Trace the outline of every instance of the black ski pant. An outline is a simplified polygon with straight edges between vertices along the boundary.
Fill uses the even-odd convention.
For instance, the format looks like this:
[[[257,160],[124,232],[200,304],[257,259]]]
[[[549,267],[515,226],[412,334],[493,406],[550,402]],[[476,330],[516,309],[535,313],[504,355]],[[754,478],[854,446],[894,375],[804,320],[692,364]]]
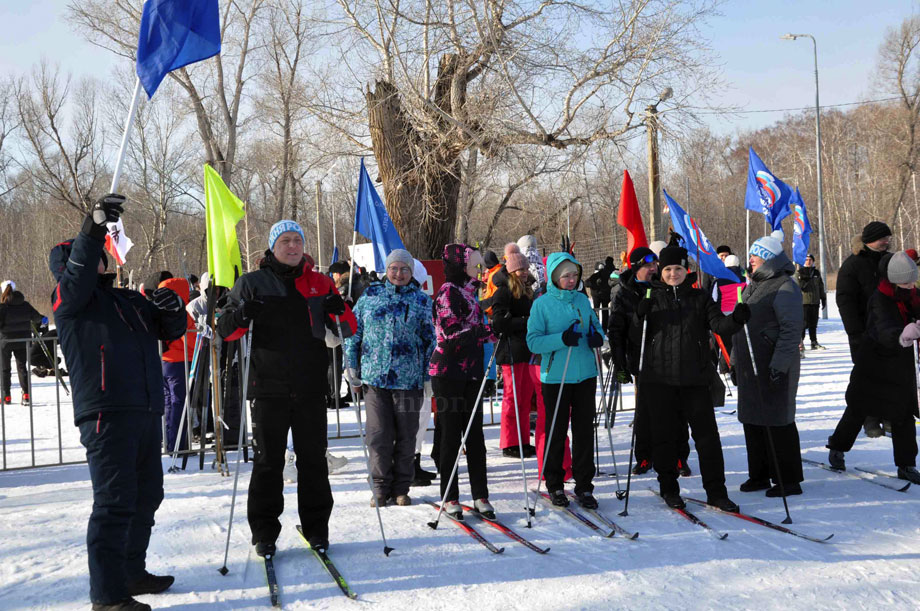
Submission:
[[[743,428],[747,452],[748,472],[749,479],[757,481],[771,481],[775,485],[779,485],[767,434],[768,427],[772,438],[783,485],[804,481],[800,448],[799,435],[795,422],[786,425],[769,427],[756,425],[744,424]]]
[[[595,473],[594,454],[594,421],[596,409],[596,376],[578,383],[556,384],[542,384],[543,399],[546,411],[545,424],[545,434],[549,447],[543,473],[547,491],[563,490],[564,475],[563,462],[565,443],[570,421],[572,432],[572,472],[575,482],[575,493],[593,492],[593,477]],[[562,397],[559,401],[559,410],[554,429],[552,423],[561,386]]]
[[[481,406],[476,401],[483,380],[456,380],[443,377],[431,377],[432,387],[437,411],[438,425],[440,436],[438,465],[441,476],[440,492],[445,501],[459,500],[458,472],[448,492],[447,485],[454,465],[460,451],[462,437],[472,416],[472,425],[466,441],[466,458],[472,499],[488,498],[486,462],[486,451],[482,426],[483,419]]]
[[[895,466],[902,467],[916,466],[916,458],[918,451],[914,418],[905,410],[905,416],[891,421],[891,433]],[[849,403],[828,442],[827,447],[831,449],[846,452],[851,449],[867,417],[864,410]]]
[[[709,500],[725,498],[728,494],[725,486],[724,465],[721,442],[715,418],[710,391],[707,386],[674,386],[644,382],[640,391],[645,394],[650,408],[653,448],[653,461],[662,495],[679,493],[677,464],[679,442],[688,423],[696,447],[703,484]]]
[[[260,542],[275,542],[281,530],[280,516],[284,508],[283,486],[283,472],[288,431],[291,429],[296,456],[298,512],[304,535],[313,546],[328,546],[328,523],[333,507],[333,501],[325,455],[327,446],[326,430],[327,426],[323,389],[319,388],[316,393],[308,397],[284,398],[256,398],[252,410],[252,426],[254,457],[249,489],[247,510],[253,545]]]
[[[817,336],[816,332],[819,319],[819,304],[803,304],[804,324],[802,335],[803,341],[807,332],[812,344],[817,344]]]
[[[651,409],[641,389],[637,385],[638,398],[639,402],[634,417],[634,423],[636,439],[635,446],[635,458],[636,464],[640,464],[643,460],[653,463],[653,448],[651,418]],[[688,424],[681,413],[679,416],[683,422],[678,431],[677,452],[679,460],[686,464],[690,452]]]
[[[2,397],[11,396],[12,358],[15,355],[19,383],[23,393],[30,393],[28,365],[26,342],[20,341],[13,342],[9,341],[2,341],[0,351],[2,355]]]
[[[416,438],[423,395],[423,389],[413,390],[388,389],[365,385],[366,427],[365,436],[369,454],[370,471],[373,481],[374,495],[378,497],[394,497],[408,493],[415,471],[414,461]]]
[[[139,411],[103,412],[95,418],[84,420],[79,425],[81,443],[85,448],[93,489],[93,506],[87,530],[87,545],[91,602],[101,604],[111,604],[128,597],[127,583],[142,578],[146,570],[146,554],[155,513],[164,496],[162,467],[160,457],[162,438],[160,414]]]
[[[594,309],[599,311],[599,317],[601,322],[602,332],[605,336],[608,329],[610,309],[610,305],[611,301],[609,299],[605,301],[600,299],[592,298]]]

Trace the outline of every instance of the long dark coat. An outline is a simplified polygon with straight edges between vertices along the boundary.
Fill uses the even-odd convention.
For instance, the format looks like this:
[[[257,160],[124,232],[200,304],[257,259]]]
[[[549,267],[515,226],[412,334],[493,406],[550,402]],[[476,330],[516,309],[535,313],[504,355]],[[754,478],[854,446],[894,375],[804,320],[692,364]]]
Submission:
[[[791,262],[785,254],[780,254],[764,263],[751,277],[751,281],[742,293],[742,300],[752,309],[748,327],[759,378],[754,377],[750,359],[750,354],[744,328],[733,335],[732,361],[735,365],[738,384],[738,420],[744,424],[764,426],[782,426],[795,422],[795,402],[800,371],[799,345],[803,326],[802,292],[792,277],[795,271]],[[771,368],[787,374],[787,384],[785,388],[770,390],[769,379]]]
[[[918,400],[912,347],[902,347],[898,341],[905,324],[920,317],[920,298],[915,288],[905,295],[906,317],[901,316],[892,286],[884,281],[868,302],[866,331],[857,353],[846,395],[847,403],[861,406],[866,414],[887,420],[896,421],[918,415]]]

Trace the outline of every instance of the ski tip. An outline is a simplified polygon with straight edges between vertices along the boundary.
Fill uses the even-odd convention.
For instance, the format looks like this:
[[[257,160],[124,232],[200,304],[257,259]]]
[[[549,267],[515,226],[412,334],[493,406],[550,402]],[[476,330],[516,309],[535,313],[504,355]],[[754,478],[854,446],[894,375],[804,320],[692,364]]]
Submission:
[[[639,532],[636,532],[626,536],[630,540],[636,540],[639,536]]]
[[[898,489],[897,490],[897,491],[902,492],[906,492],[911,486],[911,482],[908,482],[906,485]]]
[[[720,533],[716,536],[719,540],[723,540],[727,539],[728,535],[728,533]]]
[[[825,542],[828,541],[834,537],[834,533],[831,533],[831,534],[821,540],[821,541]]]
[[[395,549],[387,546],[385,546],[383,551],[384,551],[385,556],[387,556],[388,557],[391,552]]]
[[[225,576],[228,574],[229,570],[226,566],[222,566],[218,571],[221,575]]]

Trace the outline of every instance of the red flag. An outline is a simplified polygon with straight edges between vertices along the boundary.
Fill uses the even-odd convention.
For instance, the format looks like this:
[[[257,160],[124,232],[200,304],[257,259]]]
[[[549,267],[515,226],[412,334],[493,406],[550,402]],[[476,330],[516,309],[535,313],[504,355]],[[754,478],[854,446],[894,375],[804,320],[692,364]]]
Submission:
[[[643,246],[647,247],[648,243],[632,180],[627,170],[624,170],[620,202],[617,218],[617,223],[628,231],[627,258],[635,248]]]

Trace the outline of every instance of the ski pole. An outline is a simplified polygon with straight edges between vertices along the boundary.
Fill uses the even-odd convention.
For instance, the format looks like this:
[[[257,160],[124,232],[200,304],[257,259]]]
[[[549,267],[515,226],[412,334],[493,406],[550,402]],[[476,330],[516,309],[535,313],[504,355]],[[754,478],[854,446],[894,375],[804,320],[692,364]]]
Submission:
[[[553,434],[557,420],[562,395],[573,346],[569,346],[567,352],[560,384],[550,428],[549,435],[545,437],[544,446],[544,454],[538,479],[538,485],[536,491],[537,495],[539,495],[544,473],[548,458],[548,456]]]
[[[459,463],[462,452],[471,429],[477,412],[481,407],[482,399],[486,382],[488,378],[484,374],[482,383],[479,390],[478,395],[461,442],[445,491],[441,499],[438,513],[434,521],[428,522],[428,526],[433,529],[437,529],[440,517],[444,511],[446,501],[446,497],[458,473]],[[485,369],[486,371],[491,368],[492,363],[495,359],[496,351],[493,350],[489,363]]]
[[[191,447],[190,440],[190,431],[187,420],[187,414],[189,410],[189,394],[191,382],[189,364],[187,358],[187,338],[185,334],[182,336],[183,346],[185,377],[184,381],[186,390],[183,408],[179,422],[179,431],[178,431],[172,454],[171,465],[167,470],[168,473],[177,473],[176,464],[184,428],[186,434],[189,438],[187,449]],[[200,335],[196,335],[195,351],[199,346]]]
[[[627,476],[627,481],[624,510],[618,514],[621,516],[628,516],[628,507],[631,485],[632,465],[638,425],[638,415],[640,407],[640,379],[644,363],[645,347],[645,340],[648,322],[647,314],[643,319],[643,324],[640,339],[640,353],[639,368],[634,383],[634,400],[635,400],[633,429],[631,439],[629,469]],[[650,299],[651,288],[646,290],[645,299]]]
[[[792,523],[784,486],[770,426],[765,426],[766,434],[775,471],[777,481],[783,501],[786,517],[781,523],[788,524]],[[747,322],[744,325],[745,336],[753,372],[756,392],[760,400],[761,406],[763,405],[763,396],[760,390],[760,381],[749,332],[749,328]],[[742,303],[742,289],[739,285],[737,292],[738,298],[738,303]]]
[[[616,496],[618,500],[623,500],[625,496],[625,490],[622,490],[615,458],[614,447],[612,437],[612,430],[615,424],[618,402],[622,401],[621,384],[615,381],[614,393],[612,407],[608,402],[607,427],[606,425],[609,446],[614,460],[614,465],[616,472],[617,485]]]
[[[348,381],[349,390],[355,407],[356,415],[356,420],[359,432],[367,470],[367,482],[372,494],[374,493],[368,452],[363,427],[360,410],[360,403],[356,392],[352,386],[351,381]],[[386,557],[392,552],[394,548],[389,547],[387,542],[379,504],[375,502],[375,509],[381,535],[384,546],[384,553]],[[340,345],[344,347],[344,338],[339,315],[333,315],[335,321],[340,342]]]
[[[529,499],[527,479],[524,459],[523,442],[521,432],[521,425],[514,369],[515,365],[512,351],[509,340],[506,344],[508,346],[511,363],[509,367],[511,371],[512,391],[517,433],[519,454],[523,485],[523,494],[525,502],[525,514],[528,528],[532,527],[531,517],[534,513],[529,504]],[[496,353],[498,350],[501,339],[506,339],[503,335],[498,344],[496,344]]]
[[[609,405],[606,396],[606,383],[603,383],[601,397],[602,401],[602,405],[608,425],[605,427],[607,431],[609,445],[614,468],[614,473],[617,483],[617,489],[616,494],[618,499],[622,499],[622,492],[620,488],[620,482],[613,444],[611,429],[609,425],[610,420]],[[599,371],[602,371],[601,365],[602,361],[600,354],[600,349],[595,349],[595,353],[598,364]],[[595,426],[595,432],[597,427],[597,422]]]
[[[245,360],[241,398],[241,405],[240,424],[234,480],[228,528],[223,566],[218,571],[223,575],[228,574],[227,561],[234,513],[243,448],[243,438],[247,413],[247,405],[248,377],[251,358],[251,349],[253,324],[250,320],[248,334],[240,340],[244,342],[242,346]]]

